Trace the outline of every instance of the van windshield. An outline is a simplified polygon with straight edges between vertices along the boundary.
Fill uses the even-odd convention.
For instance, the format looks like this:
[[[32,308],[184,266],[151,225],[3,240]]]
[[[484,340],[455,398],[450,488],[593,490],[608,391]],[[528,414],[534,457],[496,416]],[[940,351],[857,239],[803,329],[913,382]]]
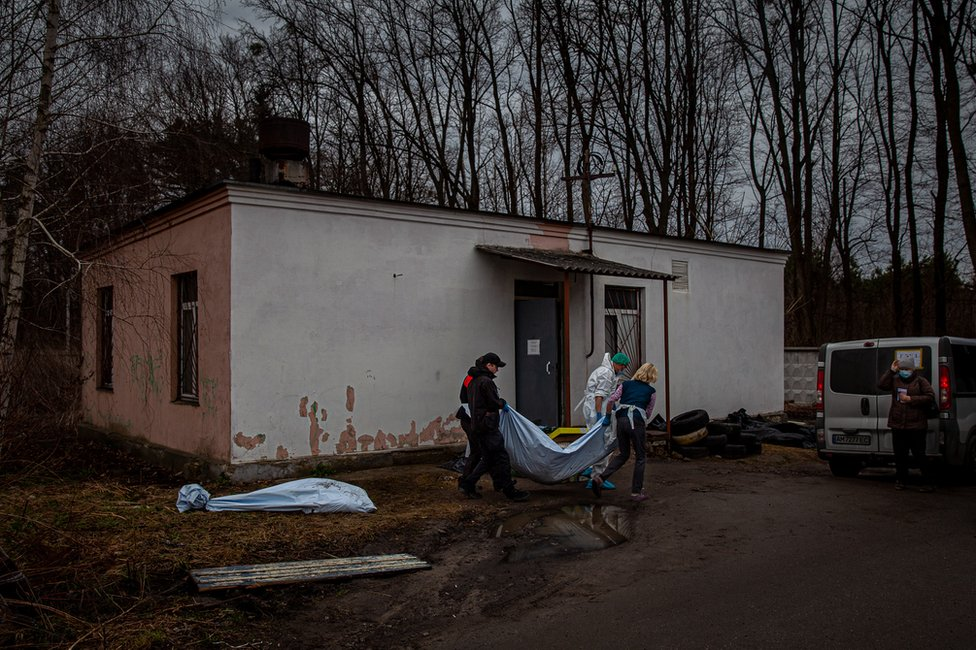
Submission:
[[[830,382],[830,390],[835,393],[841,393],[865,395],[887,394],[876,387],[879,379],[895,359],[897,350],[904,350],[907,346],[889,347],[842,349],[835,350],[831,353]],[[921,351],[921,366],[917,373],[931,382],[931,354],[929,348],[922,346]]]

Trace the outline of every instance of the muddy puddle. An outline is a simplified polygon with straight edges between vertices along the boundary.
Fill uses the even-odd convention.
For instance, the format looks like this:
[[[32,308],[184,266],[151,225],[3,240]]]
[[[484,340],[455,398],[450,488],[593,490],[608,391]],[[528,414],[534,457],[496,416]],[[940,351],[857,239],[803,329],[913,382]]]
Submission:
[[[507,548],[503,562],[517,562],[532,559],[600,550],[621,544],[631,537],[633,530],[632,520],[633,512],[616,506],[597,504],[585,504],[564,507],[557,511],[533,512],[524,512],[506,520],[497,528],[496,537],[512,539],[514,543]]]

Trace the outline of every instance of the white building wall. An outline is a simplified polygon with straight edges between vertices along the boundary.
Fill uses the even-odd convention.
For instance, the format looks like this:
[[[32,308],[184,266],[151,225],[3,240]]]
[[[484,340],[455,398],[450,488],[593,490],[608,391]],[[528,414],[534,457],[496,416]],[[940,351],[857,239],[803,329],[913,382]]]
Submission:
[[[531,220],[374,201],[332,197],[233,184],[229,188],[233,208],[231,348],[233,463],[463,441],[463,434],[453,417],[461,378],[476,357],[492,350],[511,363],[498,374],[501,395],[514,402],[514,280],[561,282],[562,271],[492,257],[474,250],[476,244],[528,247],[541,241],[560,243],[552,228]],[[670,274],[672,256],[689,261],[691,286],[688,294],[669,292],[672,415],[691,408],[705,408],[716,418],[743,407],[752,413],[783,408],[783,258],[781,254],[600,231],[593,238],[597,256]],[[579,401],[586,377],[603,356],[603,285],[645,286],[647,358],[661,368],[659,411],[665,410],[661,282],[597,276],[595,280],[597,317],[592,355],[589,359],[589,284],[585,275],[571,274],[571,404]],[[585,247],[585,231],[578,227],[568,241],[575,251]]]
[[[519,265],[503,264],[473,249],[478,242],[525,246],[539,228],[525,224],[506,233],[479,216],[459,216],[456,223],[444,220],[445,211],[351,199],[326,200],[320,196],[235,186],[233,194],[232,407],[231,420],[244,441],[264,436],[263,444],[233,447],[234,462],[363,451],[361,436],[369,436],[365,450],[464,441],[463,433],[454,417],[461,380],[476,357],[493,350],[510,362],[514,356],[514,273]],[[500,372],[497,382],[504,397],[515,400],[514,363]]]
[[[783,346],[784,342],[783,271],[785,255],[744,248],[677,240],[628,237],[622,234],[600,232],[594,239],[594,254],[637,267],[671,273],[672,259],[688,262],[689,292],[678,292],[668,282],[668,302],[671,417],[687,410],[703,408],[716,420],[742,408],[753,414],[783,409]],[[657,412],[664,415],[666,402],[663,297],[661,282],[597,276],[595,309],[601,310],[605,286],[644,286],[644,327],[645,359],[659,368]],[[587,373],[599,364],[605,347],[601,311],[597,318],[595,352],[589,359],[581,358]],[[585,379],[573,381],[581,398]],[[636,359],[629,371],[637,369]]]

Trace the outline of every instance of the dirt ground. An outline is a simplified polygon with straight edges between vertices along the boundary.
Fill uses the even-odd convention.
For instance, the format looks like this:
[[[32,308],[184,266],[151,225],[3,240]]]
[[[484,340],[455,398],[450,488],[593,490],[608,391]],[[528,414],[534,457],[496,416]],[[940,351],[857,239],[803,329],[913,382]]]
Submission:
[[[483,500],[466,500],[456,491],[456,472],[432,465],[410,465],[338,474],[331,477],[363,487],[379,510],[373,514],[304,515],[299,513],[177,512],[175,502],[182,477],[161,472],[115,450],[60,432],[36,433],[7,443],[0,476],[0,545],[25,579],[0,585],[0,644],[9,647],[143,648],[246,647],[429,647],[442,643],[461,620],[504,618],[512,607],[541,602],[556,589],[571,599],[577,577],[572,568],[580,549],[565,540],[539,539],[537,517],[555,512],[571,519],[600,520],[602,540],[638,533],[634,522],[655,516],[654,492],[694,476],[690,489],[708,491],[712,482],[746,489],[757,476],[826,476],[828,471],[811,450],[766,446],[762,454],[734,461],[714,457],[692,461],[656,456],[649,458],[646,482],[653,499],[641,505],[629,502],[626,489],[607,492],[599,502],[581,483],[541,485],[519,480],[532,493],[528,503],[510,503],[483,481]],[[197,593],[187,575],[190,569],[407,552],[432,564],[431,569],[386,577]],[[215,496],[244,492],[263,486],[203,485]],[[547,558],[507,562],[519,548]],[[499,527],[508,520],[530,524],[498,536]],[[630,479],[630,463],[618,475],[620,484]]]

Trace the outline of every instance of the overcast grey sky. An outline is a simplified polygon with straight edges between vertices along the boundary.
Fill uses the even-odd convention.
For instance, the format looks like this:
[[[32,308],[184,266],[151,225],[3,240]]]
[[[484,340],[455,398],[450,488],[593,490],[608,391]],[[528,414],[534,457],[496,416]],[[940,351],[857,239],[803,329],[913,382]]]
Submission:
[[[222,21],[226,29],[230,31],[237,30],[239,25],[239,21],[243,19],[253,24],[258,23],[257,15],[253,9],[243,6],[242,0],[225,0],[224,5],[224,16]]]

